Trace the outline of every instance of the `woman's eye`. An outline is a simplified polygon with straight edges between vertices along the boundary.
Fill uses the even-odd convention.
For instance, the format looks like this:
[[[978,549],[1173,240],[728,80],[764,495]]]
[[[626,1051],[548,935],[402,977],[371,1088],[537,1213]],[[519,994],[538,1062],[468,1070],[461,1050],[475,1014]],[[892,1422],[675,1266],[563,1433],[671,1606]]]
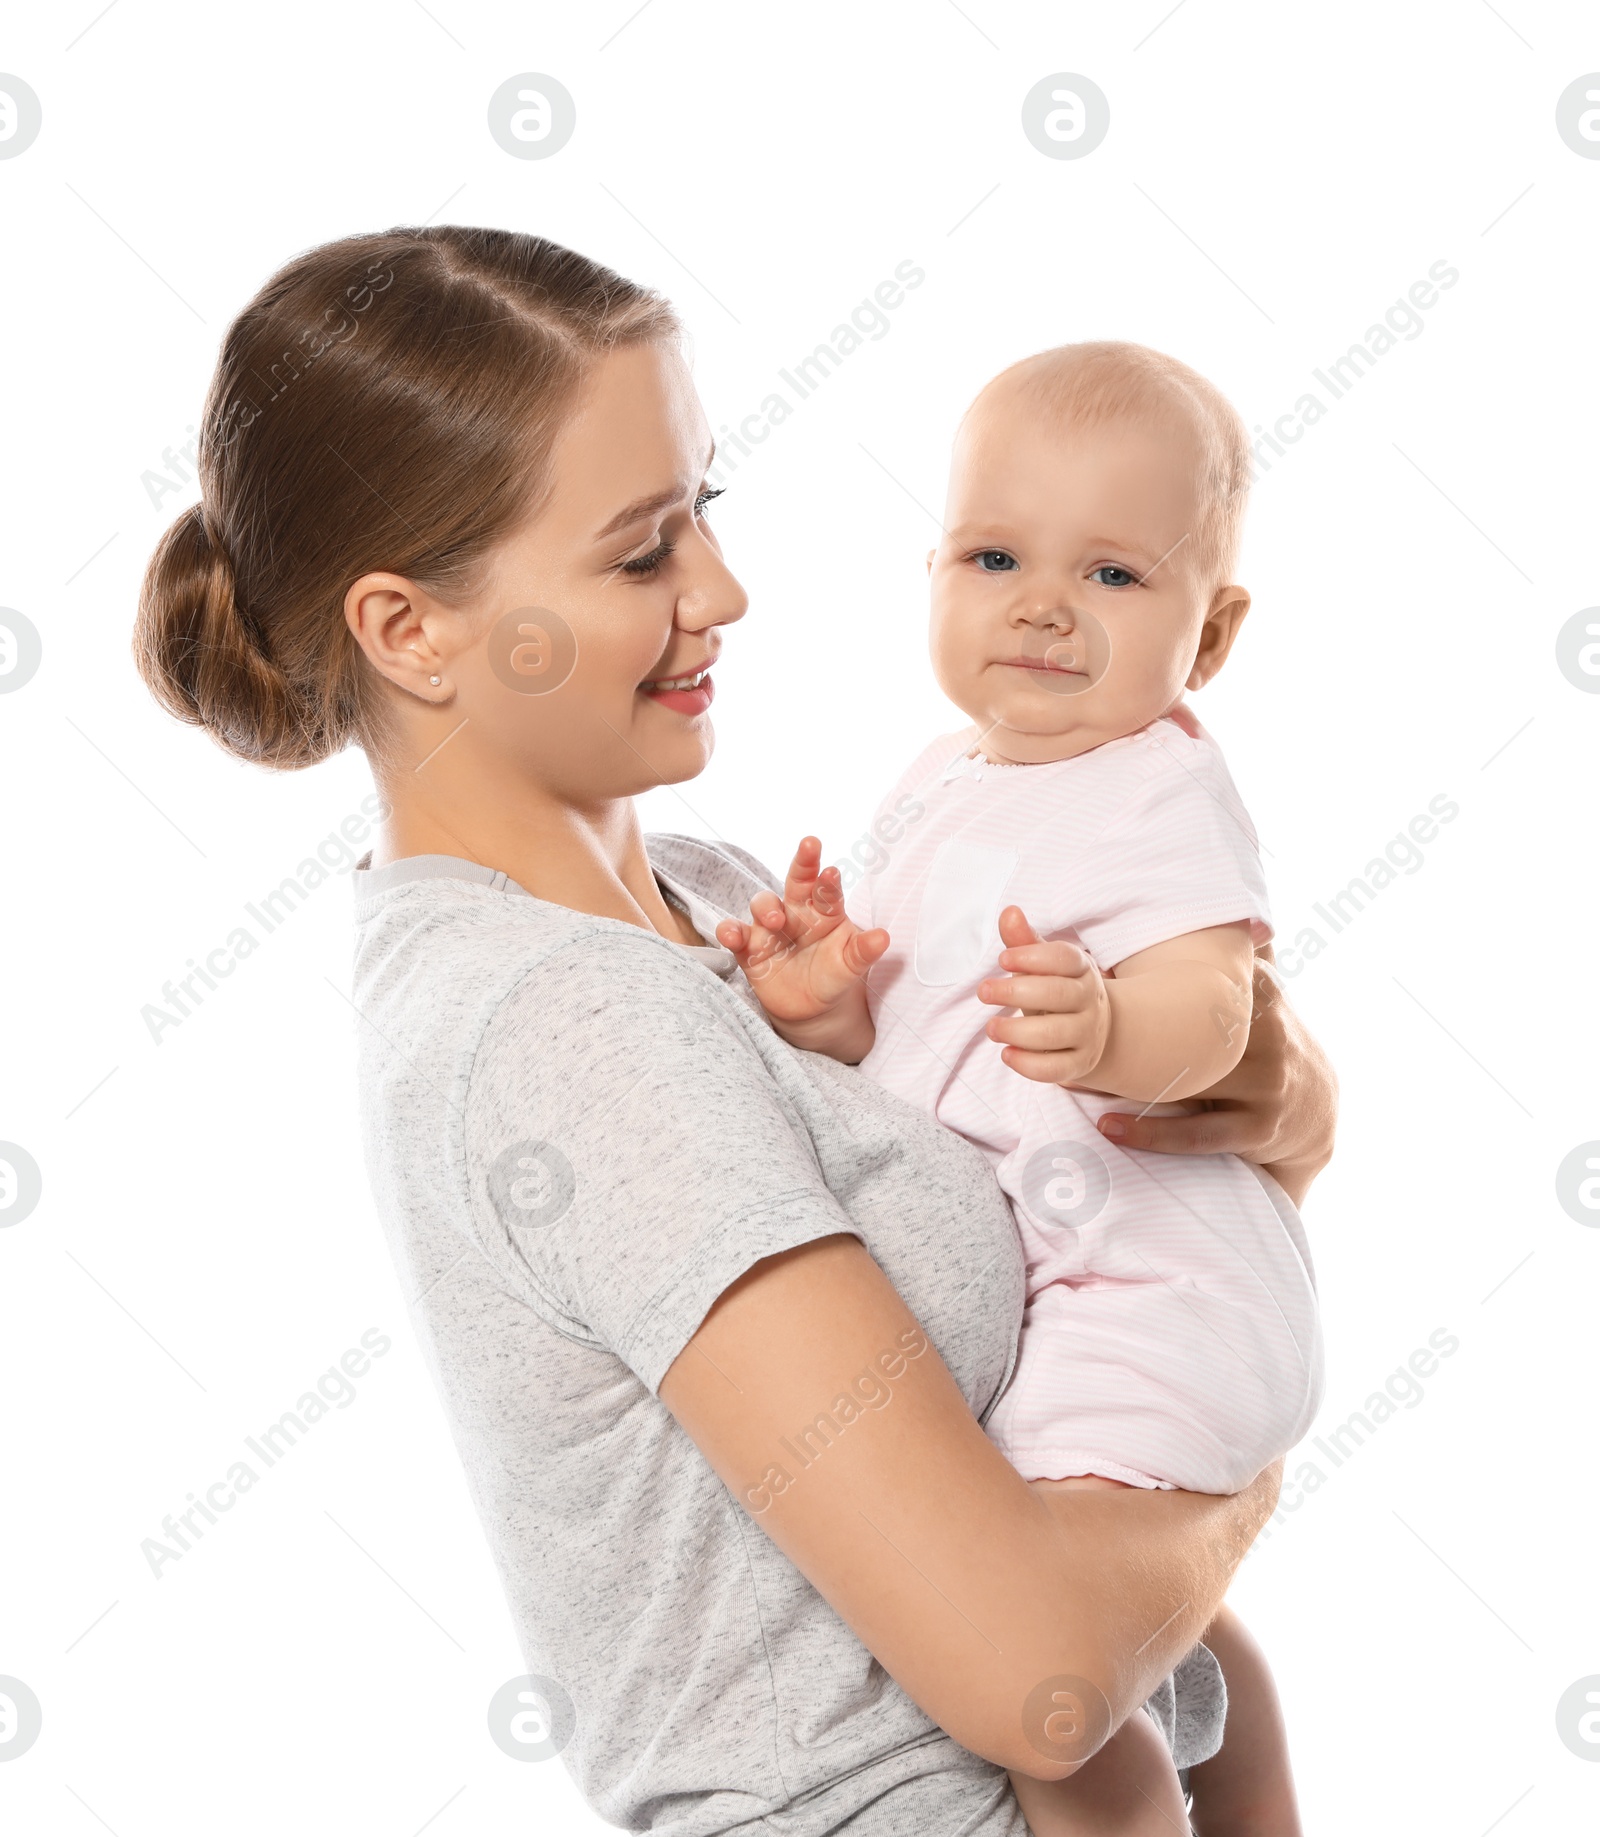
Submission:
[[[1016,560],[1005,551],[997,549],[988,549],[976,553],[973,558],[980,570],[990,572],[1016,571],[1018,567]]]
[[[1105,564],[1092,572],[1089,578],[1105,586],[1115,588],[1137,584],[1137,578],[1128,570],[1113,564]]]
[[[634,575],[649,575],[657,572],[666,559],[675,551],[676,543],[669,538],[663,537],[654,549],[645,554],[622,563],[619,570]],[[708,488],[698,493],[694,501],[694,516],[698,519],[703,517],[710,502],[722,494],[724,488]]]
[[[673,551],[675,544],[664,538],[655,548],[644,555],[637,557],[622,564],[621,571],[636,575],[648,575],[656,572],[664,561]]]

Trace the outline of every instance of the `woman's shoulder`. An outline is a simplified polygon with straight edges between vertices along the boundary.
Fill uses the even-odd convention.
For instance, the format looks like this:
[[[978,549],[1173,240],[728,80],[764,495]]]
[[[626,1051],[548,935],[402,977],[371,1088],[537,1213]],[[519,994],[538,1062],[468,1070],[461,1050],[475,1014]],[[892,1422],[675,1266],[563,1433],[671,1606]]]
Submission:
[[[410,1035],[421,1025],[436,1052],[449,1041],[472,1057],[494,1020],[512,1009],[537,1031],[557,1035],[578,1017],[602,1011],[637,1015],[703,1004],[717,980],[682,947],[643,927],[541,901],[506,879],[439,859],[439,867],[387,877],[380,872],[356,891],[355,997],[362,1015]]]

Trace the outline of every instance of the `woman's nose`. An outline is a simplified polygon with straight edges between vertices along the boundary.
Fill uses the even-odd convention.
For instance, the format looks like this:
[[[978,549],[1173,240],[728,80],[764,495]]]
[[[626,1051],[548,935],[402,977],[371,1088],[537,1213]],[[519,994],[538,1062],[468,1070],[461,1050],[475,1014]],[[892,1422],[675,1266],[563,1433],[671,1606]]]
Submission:
[[[736,622],[744,616],[748,608],[748,596],[740,583],[718,558],[704,577],[685,589],[678,597],[675,620],[684,629],[697,631],[716,625]]]

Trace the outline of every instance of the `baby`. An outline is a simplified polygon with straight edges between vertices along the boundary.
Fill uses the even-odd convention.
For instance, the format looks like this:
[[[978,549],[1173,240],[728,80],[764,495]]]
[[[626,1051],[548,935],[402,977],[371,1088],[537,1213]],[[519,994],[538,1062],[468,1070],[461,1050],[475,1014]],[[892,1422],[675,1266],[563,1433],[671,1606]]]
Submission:
[[[1237,1492],[1306,1432],[1321,1396],[1321,1349],[1310,1257],[1296,1210],[1272,1179],[1233,1156],[1160,1156],[1119,1149],[1097,1119],[1132,1103],[1163,1112],[1210,1087],[1240,1060],[1249,1031],[1255,950],[1271,933],[1255,834],[1217,747],[1180,702],[1222,668],[1251,602],[1232,578],[1251,460],[1245,428],[1220,393],[1183,363],[1136,345],[1090,342],[1045,352],[1006,369],[977,396],[957,432],[942,543],[930,554],[932,659],[941,687],[974,725],[933,741],[883,799],[876,833],[900,837],[848,897],[813,837],[801,843],[785,889],[720,927],[777,1029],[794,1044],[850,1062],[973,1141],[988,1157],[1013,1205],[1027,1260],[1026,1310],[1015,1372],[985,1425],[1003,1454],[1031,1482]],[[1226,1609],[1206,1634],[1230,1687],[1226,1746],[1192,1776],[1197,1829],[1289,1837],[1300,1830],[1275,1693],[1258,1648]],[[1035,1833],[1187,1830],[1179,1779],[1150,1719],[1136,1716],[1067,1781],[1013,1781]]]

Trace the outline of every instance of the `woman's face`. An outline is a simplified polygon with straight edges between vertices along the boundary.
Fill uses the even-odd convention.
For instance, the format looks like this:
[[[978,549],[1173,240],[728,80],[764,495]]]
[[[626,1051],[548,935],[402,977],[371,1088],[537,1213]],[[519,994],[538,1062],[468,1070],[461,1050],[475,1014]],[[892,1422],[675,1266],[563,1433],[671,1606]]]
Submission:
[[[707,520],[706,472],[714,450],[705,417],[682,357],[672,348],[644,344],[599,359],[551,452],[549,493],[534,515],[500,545],[470,610],[470,638],[449,663],[454,712],[472,722],[474,751],[488,748],[502,765],[577,804],[624,796],[698,775],[713,751],[710,668],[721,646],[720,627],[743,617],[748,597],[728,569]]]

